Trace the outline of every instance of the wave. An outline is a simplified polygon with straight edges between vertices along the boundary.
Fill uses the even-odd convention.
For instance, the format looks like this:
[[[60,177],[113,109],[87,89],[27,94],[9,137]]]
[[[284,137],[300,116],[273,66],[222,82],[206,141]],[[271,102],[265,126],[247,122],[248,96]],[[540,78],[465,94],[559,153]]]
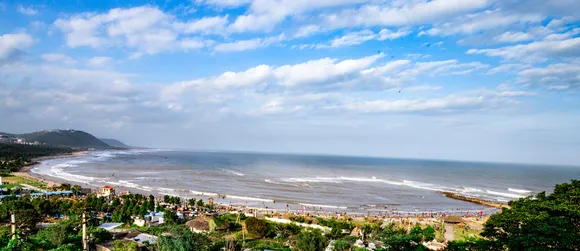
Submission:
[[[503,197],[513,198],[517,198],[515,199],[526,197],[518,194],[515,194],[499,192],[488,190],[486,190],[486,193]]]
[[[526,194],[531,193],[531,191],[520,189],[518,189],[508,188],[508,192],[509,191],[522,194]]]
[[[274,200],[270,199],[266,199],[251,197],[244,196],[228,195],[226,193],[225,198],[228,199],[232,199],[248,201],[258,201],[265,202],[274,203]]]
[[[302,206],[307,207],[327,208],[342,209],[347,209],[347,207],[341,206],[326,205],[318,204],[300,203],[298,203]]]
[[[239,176],[244,176],[246,175],[240,172],[234,171],[235,170],[222,169],[222,171],[232,174]]]
[[[196,195],[207,196],[213,196],[217,197],[218,195],[217,193],[205,192],[196,191],[192,190],[189,190],[189,192]]]
[[[405,186],[434,191],[447,191],[447,188],[427,183],[418,182],[414,181],[403,180],[387,179],[382,179],[372,176],[371,178],[357,177],[336,177],[332,178],[328,177],[302,178],[287,178],[279,180],[282,182],[295,183],[295,182],[302,183],[332,183],[355,182],[380,183],[399,186]],[[272,183],[271,179],[269,183]]]
[[[63,162],[60,160],[47,161],[43,162],[38,166],[32,169],[31,172],[42,175],[44,175],[75,182],[84,183],[93,182],[99,180],[104,180],[98,178],[76,174],[70,173],[65,171],[66,168],[76,167],[80,164],[87,163],[88,161],[81,159],[76,158],[74,159],[70,159]]]

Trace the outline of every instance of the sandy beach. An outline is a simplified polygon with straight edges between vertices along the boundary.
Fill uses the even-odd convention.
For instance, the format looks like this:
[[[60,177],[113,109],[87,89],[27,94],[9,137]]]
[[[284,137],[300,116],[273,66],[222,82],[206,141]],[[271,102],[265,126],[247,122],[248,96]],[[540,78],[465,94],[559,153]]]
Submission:
[[[322,205],[314,204],[300,204],[287,207],[285,202],[278,202],[269,200],[265,200],[257,205],[255,201],[253,205],[248,205],[248,200],[256,199],[242,195],[237,196],[209,193],[191,193],[187,196],[174,194],[170,191],[157,190],[153,189],[149,191],[134,187],[119,185],[115,185],[117,192],[127,191],[133,193],[141,194],[146,196],[151,194],[159,198],[165,195],[173,195],[181,197],[183,199],[194,198],[208,200],[206,199],[213,198],[216,204],[231,207],[256,210],[256,211],[270,214],[279,213],[287,213],[302,214],[307,213],[313,215],[347,215],[355,217],[374,216],[397,217],[413,217],[437,214],[441,216],[444,212],[448,215],[463,215],[467,212],[461,209],[445,211],[423,210],[419,210],[409,211],[393,209],[372,208],[358,212],[341,207],[331,208],[326,208]],[[76,152],[72,154],[53,156],[35,159],[36,164],[24,167],[21,171],[13,175],[27,177],[47,184],[47,186],[58,186],[63,183],[80,185],[81,187],[95,189],[105,184],[76,182],[55,177],[36,173],[31,171],[36,167],[39,166],[42,162],[55,159],[80,157],[88,155],[88,152]],[[498,211],[497,210],[483,209],[485,215]],[[472,210],[472,214],[477,211]]]
[[[74,152],[70,154],[64,154],[52,156],[48,156],[36,158],[33,159],[32,162],[26,165],[19,170],[19,172],[13,172],[12,175],[17,176],[23,177],[45,183],[49,186],[58,186],[62,183],[68,183],[68,181],[64,181],[60,182],[52,177],[47,177],[40,175],[32,173],[31,170],[39,165],[44,161],[55,159],[69,158],[85,156],[89,153],[86,151],[80,151],[78,152]]]

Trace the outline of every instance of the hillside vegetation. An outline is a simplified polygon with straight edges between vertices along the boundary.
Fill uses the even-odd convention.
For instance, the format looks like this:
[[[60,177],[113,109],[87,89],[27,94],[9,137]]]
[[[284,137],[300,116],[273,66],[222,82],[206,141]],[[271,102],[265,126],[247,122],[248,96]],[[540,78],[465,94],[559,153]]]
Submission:
[[[109,146],[116,147],[125,148],[129,148],[129,146],[118,140],[114,139],[109,139],[102,138],[98,139],[105,143],[109,145]]]
[[[26,164],[30,164],[33,158],[46,156],[50,156],[62,154],[69,154],[73,152],[73,149],[69,147],[64,147],[45,145],[28,145],[20,144],[4,143],[0,143],[0,169],[6,171],[16,171]]]
[[[44,130],[36,132],[24,134],[4,134],[12,137],[21,138],[28,142],[38,142],[42,144],[58,146],[63,146],[75,148],[91,148],[102,149],[109,148],[110,146],[92,135],[88,133],[82,131],[74,130],[52,130],[50,131]]]

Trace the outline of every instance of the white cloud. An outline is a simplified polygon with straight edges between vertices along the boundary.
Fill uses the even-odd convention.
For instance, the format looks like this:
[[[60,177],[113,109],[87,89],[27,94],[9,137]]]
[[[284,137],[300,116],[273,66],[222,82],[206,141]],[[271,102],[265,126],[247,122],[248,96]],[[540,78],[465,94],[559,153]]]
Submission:
[[[187,38],[180,41],[179,42],[179,46],[185,50],[190,50],[188,49],[195,50],[201,49],[207,47],[208,47],[214,44],[214,40],[205,40],[193,38]]]
[[[238,7],[244,5],[250,4],[253,0],[196,0],[197,3],[203,4],[212,5],[223,8],[227,8]]]
[[[206,34],[221,34],[225,32],[225,28],[228,23],[228,15],[224,16],[206,17],[197,20],[193,20],[186,22],[177,22],[173,25],[179,30],[187,34],[197,33]]]
[[[501,64],[489,70],[489,71],[486,73],[490,75],[495,74],[502,72],[511,72],[521,70],[527,68],[531,67],[530,66],[525,64]]]
[[[34,39],[29,35],[25,33],[16,33],[12,34],[6,34],[0,35],[0,59],[6,57],[16,49],[22,49],[30,46],[34,43]]]
[[[575,58],[580,56],[580,38],[573,38],[559,41],[540,41],[531,43],[512,46],[502,47],[494,49],[471,49],[467,51],[467,54],[483,54],[494,57],[501,57],[508,60],[544,61],[552,59],[564,58]]]
[[[255,113],[257,115],[272,115],[289,114],[294,113],[300,111],[304,109],[304,106],[298,105],[290,105],[286,104],[280,100],[275,99],[268,102],[260,107]]]
[[[301,45],[297,47],[301,49],[310,48],[322,49],[327,48],[335,48],[347,46],[358,45],[363,43],[367,41],[374,40],[382,41],[387,40],[393,40],[407,35],[411,32],[403,28],[395,32],[388,29],[383,29],[377,33],[370,30],[363,30],[355,32],[350,32],[345,34],[341,37],[338,37],[331,40],[329,45],[322,44]]]
[[[378,37],[377,40],[381,41],[388,40],[392,40],[400,38],[408,35],[409,33],[410,35],[410,31],[405,29],[400,29],[395,32],[392,31],[388,29],[383,29],[378,33]]]
[[[29,16],[35,15],[39,12],[36,10],[31,6],[27,7],[25,7],[19,4],[17,7],[17,11],[22,14],[27,15],[31,15]]]
[[[419,85],[415,86],[411,86],[404,88],[405,92],[414,91],[435,91],[443,89],[443,87],[442,86],[428,85]]]
[[[531,40],[534,38],[531,34],[522,32],[514,32],[508,31],[494,37],[494,40],[500,43],[513,43],[518,42]]]
[[[333,109],[344,110],[356,113],[386,113],[409,112],[414,112],[435,111],[439,112],[446,111],[451,111],[456,109],[477,108],[482,106],[489,102],[484,96],[474,97],[449,96],[444,98],[430,99],[426,99],[422,100],[418,99],[414,100],[407,100],[403,99],[399,100],[384,100],[366,101],[346,104],[336,107],[330,107],[327,109]]]
[[[535,14],[513,14],[505,13],[499,10],[488,10],[478,13],[465,15],[455,19],[454,21],[445,23],[441,25],[437,25],[425,32],[421,32],[420,35],[426,34],[434,36],[441,35],[466,34],[467,35],[482,31],[499,28],[505,28],[515,23],[537,23],[543,20],[543,16]]]
[[[145,54],[154,54],[164,51],[199,48],[201,47],[197,40],[190,37],[182,38],[181,35],[190,34],[222,34],[228,21],[228,16],[206,17],[186,22],[179,21],[173,16],[164,12],[156,7],[145,6],[126,9],[117,8],[101,14],[89,13],[84,13],[67,18],[60,18],[53,23],[66,35],[67,46],[73,48],[83,46],[96,47],[126,47],[134,49],[132,59]],[[207,44],[207,40],[204,40],[203,44]]]
[[[580,89],[580,65],[574,64],[565,64],[561,63],[559,64],[552,64],[542,68],[533,68],[524,70],[518,73],[517,83],[528,85],[535,85],[549,87],[547,88],[556,90],[575,89]]]
[[[110,66],[113,62],[113,58],[109,57],[98,56],[92,58],[87,61],[87,65],[91,67],[97,67],[95,68]]]
[[[60,54],[51,53],[47,54],[42,54],[41,57],[44,61],[49,62],[58,62],[70,65],[75,64],[76,64],[76,60],[75,60],[70,57],[63,54]]]
[[[439,20],[443,20],[456,15],[488,6],[493,1],[487,0],[473,0],[469,1],[457,0],[445,0],[421,1],[406,2],[402,1],[394,1],[390,4],[380,5],[365,5],[357,9],[342,11],[336,14],[325,15],[325,21],[329,26],[337,28],[344,27],[371,26],[401,26],[431,23]]]
[[[305,25],[307,26],[302,26],[299,28],[298,29],[295,34],[294,37],[300,38],[301,37],[307,37],[313,34],[317,33],[321,31],[321,27],[317,25]]]
[[[337,78],[349,78],[349,75],[359,72],[375,63],[380,58],[384,55],[375,55],[357,59],[344,60],[339,62],[335,59],[326,58],[318,60],[312,60],[301,64],[280,66],[276,69],[274,75],[278,80],[277,82],[281,85],[289,87],[294,86],[307,84],[322,83],[334,80]]]
[[[286,38],[284,34],[279,34],[281,35],[262,38],[258,38],[246,40],[239,40],[234,42],[217,44],[214,48],[215,51],[220,52],[235,52],[249,50],[253,50],[255,49],[269,46],[269,45],[278,43],[282,41]]]
[[[374,40],[376,37],[375,33],[370,30],[365,30],[361,31],[348,33],[344,35],[341,37],[333,39],[330,43],[330,46],[334,48],[339,47],[355,45],[357,45],[370,40]]]
[[[409,60],[398,60],[387,62],[383,64],[377,64],[379,59],[384,58],[383,53],[356,59],[341,60],[330,58],[325,58],[307,61],[299,64],[277,66],[261,65],[239,72],[226,72],[216,77],[202,78],[175,83],[164,88],[162,92],[162,97],[167,100],[175,100],[188,93],[198,94],[202,99],[208,95],[216,92],[220,93],[231,91],[247,94],[267,90],[272,93],[327,93],[331,91],[366,90],[377,91],[397,88],[412,81],[417,77],[423,75],[429,76],[463,74],[457,72],[470,72],[488,67],[487,65],[478,62],[464,63],[459,63],[455,60],[424,62],[418,62],[414,64]],[[439,87],[427,86],[416,87],[416,90],[435,90]]]
[[[234,22],[230,25],[229,30],[232,32],[260,31],[259,32],[269,31],[289,16],[296,15],[325,8],[344,6],[366,2],[370,0],[319,0],[315,1],[305,0],[254,0],[249,8],[248,14],[238,16]]]

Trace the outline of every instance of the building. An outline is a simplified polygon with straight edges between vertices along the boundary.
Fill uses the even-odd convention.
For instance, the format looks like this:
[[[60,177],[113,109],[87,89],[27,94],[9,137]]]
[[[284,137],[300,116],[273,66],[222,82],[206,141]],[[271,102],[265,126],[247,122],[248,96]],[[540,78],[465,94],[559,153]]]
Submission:
[[[97,194],[97,196],[102,197],[110,197],[115,195],[115,188],[114,186],[110,186],[106,185],[107,186],[103,186]]]
[[[139,226],[139,227],[143,227],[143,226],[147,225],[147,221],[145,219],[138,217],[136,219],[135,217],[133,224]]]
[[[192,232],[197,233],[206,233],[211,231],[209,219],[205,217],[199,217],[185,223],[185,224]]]
[[[165,221],[163,221],[164,213],[162,212],[157,212],[159,213],[153,212],[152,212],[149,214],[144,216],[144,221],[146,221],[150,223],[152,225],[161,224]]]

